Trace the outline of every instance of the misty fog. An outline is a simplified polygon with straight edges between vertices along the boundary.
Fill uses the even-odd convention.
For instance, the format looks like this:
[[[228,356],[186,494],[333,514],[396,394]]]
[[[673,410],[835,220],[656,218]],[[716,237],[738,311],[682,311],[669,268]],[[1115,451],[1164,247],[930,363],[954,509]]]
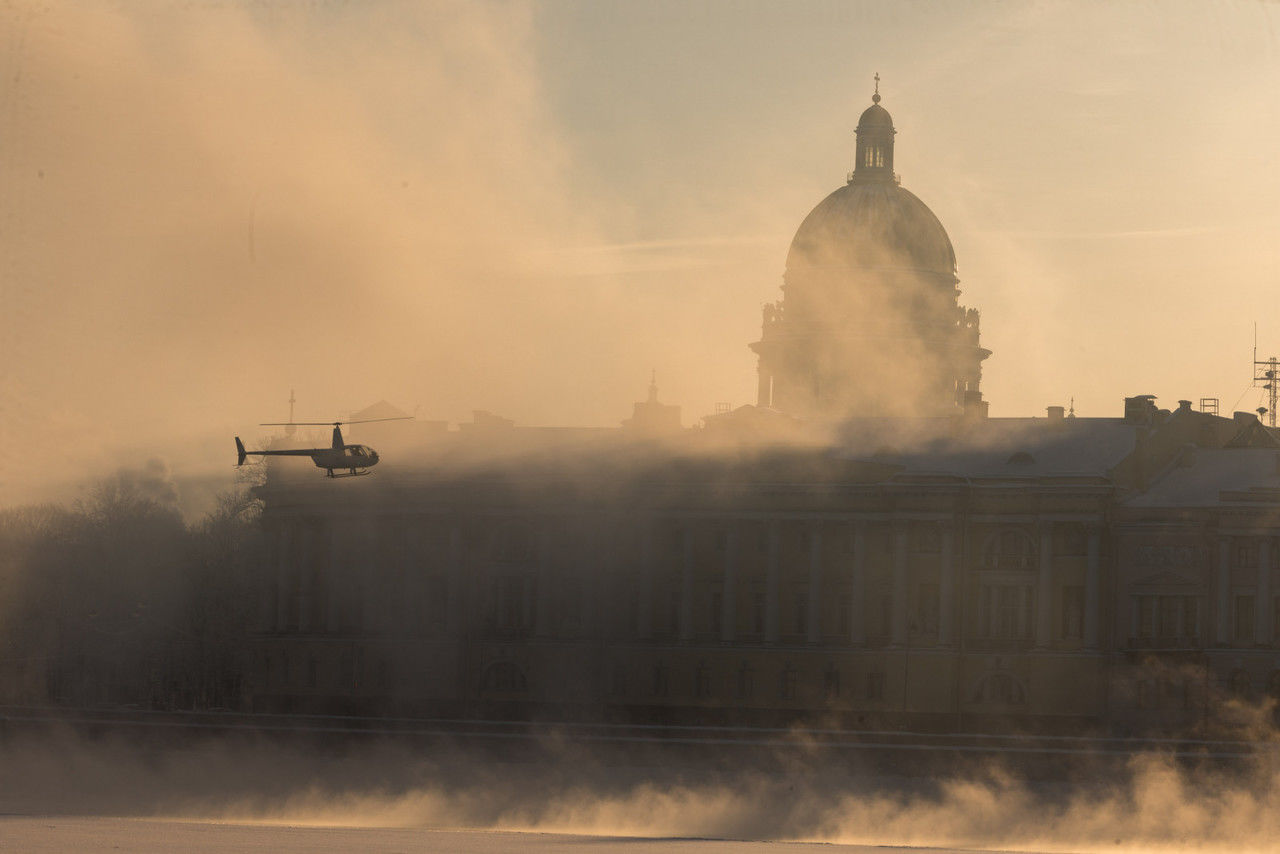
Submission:
[[[870,748],[834,712],[770,730],[747,750],[730,722],[678,744],[545,718],[508,735],[389,731],[424,724],[257,704],[250,681],[300,681],[304,658],[288,644],[342,642],[351,625],[324,625],[328,604],[366,583],[403,618],[444,571],[476,570],[474,601],[438,596],[430,612],[466,634],[493,590],[510,581],[532,611],[536,547],[481,579],[507,513],[518,530],[544,508],[566,560],[620,573],[569,579],[587,627],[619,614],[583,592],[604,590],[636,613],[623,572],[649,573],[658,530],[669,560],[657,585],[670,632],[631,632],[651,647],[692,641],[694,537],[704,535],[728,568],[732,527],[755,512],[754,581],[770,585],[777,645],[777,525],[818,521],[792,539],[815,556],[786,569],[822,582],[821,529],[855,510],[771,487],[839,485],[869,497],[890,472],[962,482],[988,465],[1028,465],[1007,478],[1079,477],[1077,506],[989,511],[1037,514],[1039,590],[1063,591],[1061,611],[1038,606],[1039,625],[1067,624],[1072,595],[1127,558],[1098,553],[1098,529],[1124,489],[1145,490],[1149,474],[1091,460],[1192,412],[1171,401],[1219,397],[1224,415],[1188,445],[1178,423],[1151,453],[1161,472],[1192,476],[1198,447],[1248,455],[1268,496],[1275,440],[1247,416],[1263,400],[1249,370],[1255,323],[1260,358],[1280,350],[1280,325],[1269,305],[1280,270],[1277,7],[1271,4],[1026,2],[882,3],[479,2],[48,3],[11,0],[0,14],[0,644],[0,814],[113,816],[277,826],[396,827],[1056,851],[1267,851],[1280,831],[1277,713],[1269,559],[1226,562],[1271,520],[1222,535],[1219,594],[1215,668],[1135,654],[1104,607],[1104,644],[1064,634],[1061,659],[1112,656],[1135,691],[1181,686],[1178,722],[1147,742],[1133,733],[966,732],[935,767],[881,730]],[[992,416],[1028,416],[979,430],[963,419],[805,421],[757,402],[756,342],[787,300],[804,323],[891,329],[916,312],[959,326]],[[796,228],[854,169],[854,127],[872,97],[873,73],[897,132],[891,172],[936,215],[954,249],[959,295],[892,278],[853,297],[782,280]],[[954,376],[924,379],[955,343],[893,351],[872,340],[816,350],[821,371],[861,370],[852,413],[923,415]],[[286,433],[261,422],[343,420],[380,401],[412,415],[412,423],[352,426],[347,441],[375,443],[385,456],[369,479],[335,482],[298,457],[236,469],[233,436],[255,450],[327,445],[326,427]],[[907,521],[866,502],[848,563],[874,522],[877,566],[906,641],[883,645],[906,666]],[[679,407],[679,431],[645,433],[640,405],[652,381],[649,403]],[[1148,406],[1118,440],[1086,431],[1089,416],[1118,416]],[[799,625],[828,605],[812,586],[787,603]],[[1087,540],[1056,578],[1051,545],[1078,530]],[[1173,620],[1209,646],[1207,605]],[[975,534],[956,548],[965,573],[985,560]],[[321,628],[276,618],[305,599]],[[1244,637],[1264,676],[1227,661]],[[499,650],[459,654],[475,666],[521,640],[481,637]],[[1162,589],[1147,604],[1183,608],[1191,595]],[[951,540],[919,559],[951,572]],[[386,682],[385,711],[420,700]],[[1005,677],[999,644],[973,652]],[[1083,416],[1045,429],[1047,405]],[[654,502],[644,517],[630,497],[656,483]],[[576,634],[584,649],[632,631]],[[706,612],[746,619],[725,596]],[[301,542],[294,567],[272,549]],[[734,638],[716,622],[707,649]]]
[[[483,408],[527,424],[616,425],[656,367],[666,401],[682,405],[689,425],[721,403],[750,403],[760,304],[777,298],[787,245],[801,219],[852,167],[854,125],[878,70],[899,130],[897,171],[945,224],[956,246],[964,301],[983,310],[987,397],[995,415],[1031,414],[1073,396],[1082,415],[1112,415],[1125,394],[1244,397],[1252,321],[1259,321],[1263,350],[1280,342],[1260,307],[1277,273],[1272,202],[1280,177],[1274,146],[1252,143],[1276,134],[1274,8],[1263,4],[1125,4],[802,4],[798,6],[631,4],[120,4],[5,4],[1,96],[7,129],[0,142],[5,300],[1,440],[24,453],[5,457],[0,494],[8,505],[71,494],[70,487],[154,456],[165,459],[192,497],[192,516],[209,508],[207,479],[228,483],[230,436],[284,417],[291,388],[302,419],[332,420],[384,398],[421,417],[458,422]]]

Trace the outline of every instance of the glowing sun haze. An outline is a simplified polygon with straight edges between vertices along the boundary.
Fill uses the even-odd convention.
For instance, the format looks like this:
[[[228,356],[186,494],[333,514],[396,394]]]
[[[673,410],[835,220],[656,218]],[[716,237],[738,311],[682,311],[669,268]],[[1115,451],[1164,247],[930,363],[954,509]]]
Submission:
[[[1252,323],[1258,321],[1262,354],[1280,351],[1280,321],[1270,304],[1280,273],[1280,160],[1276,5],[1201,3],[501,3],[14,3],[0,9],[0,256],[3,290],[0,438],[10,450],[0,471],[0,502],[35,500],[57,485],[153,455],[188,473],[229,473],[232,435],[284,416],[289,389],[297,389],[299,418],[331,419],[384,398],[425,418],[464,420],[478,407],[530,424],[616,425],[657,368],[663,401],[684,405],[688,424],[720,402],[752,403],[760,304],[777,298],[787,246],[799,222],[852,168],[853,130],[877,72],[897,129],[896,171],[945,224],[958,254],[963,303],[980,308],[992,415],[1036,414],[1073,396],[1081,415],[1118,415],[1122,395],[1219,396],[1228,409],[1248,386]]]

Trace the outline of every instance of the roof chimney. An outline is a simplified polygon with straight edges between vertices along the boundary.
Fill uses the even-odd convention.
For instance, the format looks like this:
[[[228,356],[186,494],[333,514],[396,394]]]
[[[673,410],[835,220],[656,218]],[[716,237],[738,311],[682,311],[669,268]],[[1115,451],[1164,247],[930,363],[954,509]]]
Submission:
[[[1157,410],[1154,395],[1140,395],[1124,398],[1124,420],[1129,423],[1148,423]]]
[[[1192,411],[1192,401],[1188,400],[1178,400],[1178,412],[1188,412]]]

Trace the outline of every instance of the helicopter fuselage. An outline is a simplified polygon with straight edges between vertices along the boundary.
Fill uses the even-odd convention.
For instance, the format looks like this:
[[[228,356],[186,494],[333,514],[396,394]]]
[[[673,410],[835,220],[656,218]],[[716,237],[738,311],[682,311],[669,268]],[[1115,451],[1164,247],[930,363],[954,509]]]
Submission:
[[[364,445],[345,443],[340,428],[341,422],[333,422],[332,445],[326,448],[248,451],[239,437],[236,437],[237,465],[243,465],[248,456],[306,456],[311,458],[316,467],[324,469],[331,478],[348,475],[335,475],[335,471],[347,471],[351,475],[363,474],[379,462],[379,454],[373,449]],[[409,420],[409,416],[392,418],[374,419],[350,423],[368,423],[372,421]],[[284,426],[300,426],[291,422]],[[273,423],[262,426],[280,426]],[[308,426],[316,426],[310,423],[304,423]]]
[[[340,449],[334,448],[311,449],[310,455],[314,464],[319,468],[326,469],[331,473],[335,470],[345,470],[366,469],[378,463],[379,459],[377,452],[367,446],[359,445],[347,445]]]

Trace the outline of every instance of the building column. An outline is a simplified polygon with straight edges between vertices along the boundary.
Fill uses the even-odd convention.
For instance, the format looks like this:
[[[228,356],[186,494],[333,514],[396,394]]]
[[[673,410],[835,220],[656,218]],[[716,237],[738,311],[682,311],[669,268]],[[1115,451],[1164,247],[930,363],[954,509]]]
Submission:
[[[725,546],[721,622],[721,640],[726,643],[734,641],[736,636],[737,604],[737,594],[736,581],[738,557],[738,523],[730,522],[726,532],[726,542]]]
[[[686,642],[692,641],[694,633],[694,533],[691,524],[687,523],[683,526],[682,537],[682,565],[679,640]]]
[[[447,632],[450,637],[459,637],[463,634],[465,615],[465,599],[463,587],[465,580],[465,574],[463,570],[463,534],[460,520],[455,519],[450,527],[448,551]]]
[[[1039,567],[1036,602],[1035,648],[1046,649],[1052,645],[1053,562],[1053,524],[1048,522],[1041,522],[1040,527]]]
[[[822,591],[822,522],[813,520],[809,526],[809,592],[807,602],[807,643],[818,644],[821,638]]]
[[[1271,536],[1265,536],[1259,541],[1255,605],[1255,643],[1261,646],[1270,645],[1272,637],[1271,571]]]
[[[537,524],[537,533],[534,539],[536,551],[534,556],[536,571],[536,583],[534,609],[534,633],[536,637],[552,637],[558,633],[553,625],[554,581],[553,563],[551,559],[550,537],[548,531],[549,519],[538,519]]]
[[[314,613],[317,582],[317,553],[328,548],[332,558],[338,557],[332,553],[339,544],[327,536],[324,543],[318,542],[322,532],[313,528],[300,532],[297,569],[298,577],[298,611],[297,628],[301,633],[315,632],[318,615]],[[332,525],[328,532],[332,533]]]
[[[758,406],[763,407],[772,407],[772,375],[761,367],[758,371]]]
[[[893,647],[904,647],[908,641],[907,623],[909,582],[908,573],[908,527],[905,521],[893,522],[893,568],[890,642]]]
[[[618,614],[616,592],[617,580],[620,575],[620,557],[616,549],[604,547],[604,543],[618,541],[611,517],[603,516],[588,522],[589,528],[580,531],[579,539],[583,546],[576,550],[574,565],[568,568],[581,580],[578,608],[581,638],[601,642],[610,640],[611,616]]]
[[[296,523],[289,521],[278,526],[277,592],[276,601],[275,628],[278,632],[296,628],[289,624],[290,609],[293,592],[293,583],[297,570],[297,540]]]
[[[776,644],[779,639],[780,593],[780,522],[774,518],[768,522],[768,561],[766,573],[766,593],[765,642]]]
[[[1088,528],[1087,539],[1087,565],[1085,590],[1083,638],[1085,649],[1097,649],[1099,645],[1100,607],[1101,598],[1100,587],[1100,548],[1101,532],[1098,526],[1092,525]]]
[[[640,549],[641,557],[637,581],[638,586],[636,603],[637,613],[637,635],[642,640],[650,640],[653,636],[653,601],[654,586],[658,571],[656,556],[657,551],[655,542],[657,523],[654,518],[646,518],[641,522],[640,541]]]
[[[941,534],[938,641],[940,647],[950,647],[954,644],[955,582],[956,569],[954,559],[954,523],[948,522],[943,524]]]
[[[1219,535],[1219,555],[1217,577],[1217,641],[1220,646],[1227,646],[1231,643],[1230,630],[1230,616],[1231,570],[1230,564],[1231,552],[1231,537],[1226,535]]]
[[[864,645],[866,641],[866,612],[865,599],[866,583],[867,521],[858,519],[854,524],[853,561],[851,585],[850,618],[850,642],[855,645]]]
[[[363,617],[363,603],[368,594],[361,586],[368,581],[366,572],[357,571],[356,561],[365,543],[356,541],[366,523],[362,518],[344,525],[333,522],[324,525],[317,541],[309,549],[306,576],[309,591],[306,613],[311,631],[330,631],[347,632],[361,628],[360,622]]]

